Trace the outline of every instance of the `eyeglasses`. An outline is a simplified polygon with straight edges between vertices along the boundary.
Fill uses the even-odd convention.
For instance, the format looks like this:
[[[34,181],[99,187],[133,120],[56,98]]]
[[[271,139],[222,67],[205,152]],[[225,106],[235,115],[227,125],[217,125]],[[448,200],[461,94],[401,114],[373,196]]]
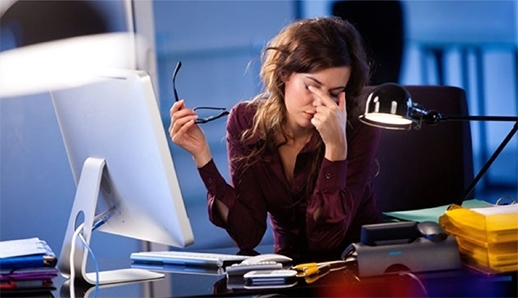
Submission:
[[[214,115],[210,115],[202,118],[198,118],[195,122],[195,123],[200,124],[206,123],[217,119],[227,115],[230,113],[225,109],[227,108],[211,107],[196,107],[192,110],[204,113],[204,111],[222,111],[218,114]],[[181,61],[179,61],[176,66],[172,76],[172,80],[173,92],[175,99],[175,101],[179,101],[179,97],[176,88],[175,81],[177,74],[179,71],[182,65]]]

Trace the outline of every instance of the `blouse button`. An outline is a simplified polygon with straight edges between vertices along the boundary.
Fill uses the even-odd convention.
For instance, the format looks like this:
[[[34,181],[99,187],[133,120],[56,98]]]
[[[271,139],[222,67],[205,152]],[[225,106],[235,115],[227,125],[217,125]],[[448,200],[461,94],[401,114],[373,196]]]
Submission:
[[[208,183],[211,184],[212,184],[214,180],[212,179],[214,178],[208,178]]]
[[[332,178],[332,174],[330,173],[326,173],[325,176],[326,179],[331,179]]]

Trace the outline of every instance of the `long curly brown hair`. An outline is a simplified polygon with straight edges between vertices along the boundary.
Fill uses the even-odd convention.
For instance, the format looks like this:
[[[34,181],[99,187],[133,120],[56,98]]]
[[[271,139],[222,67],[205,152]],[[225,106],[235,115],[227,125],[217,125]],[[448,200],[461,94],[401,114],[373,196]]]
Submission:
[[[256,161],[266,148],[275,149],[282,145],[275,142],[275,136],[280,133],[286,141],[288,137],[283,127],[287,119],[287,114],[284,100],[285,78],[294,73],[312,73],[333,67],[351,66],[351,75],[345,89],[347,98],[346,105],[348,126],[353,127],[357,120],[359,113],[359,101],[362,88],[369,82],[369,68],[362,38],[354,26],[345,20],[338,17],[319,17],[309,19],[297,20],[286,27],[266,45],[262,53],[262,67],[260,73],[264,86],[264,92],[255,97],[249,104],[258,106],[253,121],[253,126],[242,133],[242,141],[253,139],[264,140],[246,156],[236,157],[248,165]],[[321,139],[317,148],[314,152],[315,156],[308,180],[308,185],[312,185],[316,178],[323,157],[324,145]]]

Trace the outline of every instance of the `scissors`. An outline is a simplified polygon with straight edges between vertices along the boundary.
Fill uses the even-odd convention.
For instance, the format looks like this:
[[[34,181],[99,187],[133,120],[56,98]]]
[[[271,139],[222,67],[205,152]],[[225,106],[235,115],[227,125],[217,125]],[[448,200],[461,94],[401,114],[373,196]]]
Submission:
[[[339,270],[345,268],[347,264],[345,260],[338,260],[334,261],[322,262],[318,262],[305,263],[292,266],[291,269],[297,271],[297,277],[304,277],[307,283],[311,283],[315,281],[321,277],[332,271]]]

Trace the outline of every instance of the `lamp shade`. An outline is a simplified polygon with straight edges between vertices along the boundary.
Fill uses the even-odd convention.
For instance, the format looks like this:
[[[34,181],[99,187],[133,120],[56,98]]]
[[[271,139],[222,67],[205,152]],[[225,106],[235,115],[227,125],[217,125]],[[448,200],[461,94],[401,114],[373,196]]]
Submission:
[[[411,113],[413,104],[410,95],[406,89],[399,85],[394,83],[385,83],[375,88],[369,95],[366,102],[365,113],[358,118],[363,122],[369,125],[387,129],[404,130],[410,130],[413,122],[410,113]]]

